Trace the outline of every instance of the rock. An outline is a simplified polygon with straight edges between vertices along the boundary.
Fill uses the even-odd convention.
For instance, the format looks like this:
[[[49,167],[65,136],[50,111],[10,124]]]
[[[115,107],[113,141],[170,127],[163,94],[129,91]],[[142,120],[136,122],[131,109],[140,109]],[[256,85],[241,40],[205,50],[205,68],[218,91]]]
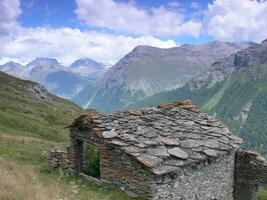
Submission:
[[[122,146],[128,145],[127,144],[121,141],[117,140],[112,140],[111,143],[115,145]]]
[[[143,151],[143,150],[135,146],[128,146],[126,147],[122,147],[122,149],[124,149],[128,154],[128,152],[133,153],[139,153]]]
[[[158,157],[146,154],[143,154],[137,157],[138,162],[139,161],[145,165],[146,166],[150,168],[157,166],[158,164],[162,162],[162,159]]]
[[[183,166],[184,165],[184,161],[183,160],[175,159],[168,159],[164,162],[166,165],[179,166]]]
[[[194,152],[194,154],[193,152],[190,156],[191,159],[196,160],[203,160],[207,157],[206,156],[199,153]]]
[[[152,140],[144,138],[141,139],[143,139],[142,142],[147,145],[158,145],[159,144],[156,140]]]
[[[144,136],[144,137],[151,138],[155,138],[157,135],[157,133],[153,132],[147,132],[149,133],[145,133]]]
[[[157,167],[151,170],[155,173],[153,174],[159,175],[164,174],[175,171],[179,168],[175,166],[163,165],[158,167]]]
[[[207,149],[203,151],[207,156],[216,157],[217,156],[217,152],[215,150],[209,149]]]
[[[204,141],[203,146],[215,149],[218,149],[220,147],[220,143],[217,141],[219,140],[211,139],[209,140]]]
[[[243,143],[243,139],[235,135],[230,135],[227,137],[235,142],[233,143],[239,144]]]
[[[187,153],[181,149],[177,147],[171,149],[170,150],[169,148],[168,153],[176,157],[183,159],[187,159],[189,157]]]
[[[193,134],[189,133],[190,134],[186,134],[187,139],[188,138],[197,140],[201,138],[201,136],[197,134]]]
[[[148,148],[146,152],[147,154],[161,157],[166,157],[170,156],[167,151],[166,147],[164,146],[157,146],[159,147],[152,148]]]
[[[255,159],[260,162],[265,162],[265,159],[261,156],[256,156],[256,158]]]
[[[180,142],[180,146],[184,148],[193,148],[201,146],[203,143],[202,141],[191,139],[188,139],[184,140]]]
[[[38,84],[28,84],[27,88],[26,86],[26,90],[27,90],[34,96],[39,99],[44,100],[50,100],[51,98],[50,96],[49,98],[48,92],[44,87]]]
[[[177,139],[175,138],[166,138],[162,137],[158,140],[164,144],[169,145],[179,145],[179,143]]]
[[[218,149],[221,150],[225,151],[228,150],[232,149],[232,146],[227,145],[222,143],[220,143]]]
[[[137,135],[143,135],[144,134],[144,130],[140,127],[137,127],[137,129],[135,133]]]
[[[118,136],[118,134],[115,130],[115,129],[110,130],[112,131],[104,131],[102,134],[103,137],[107,139],[114,138]]]
[[[123,134],[119,136],[122,140],[131,142],[135,142],[138,140],[134,137],[136,136],[132,134]]]

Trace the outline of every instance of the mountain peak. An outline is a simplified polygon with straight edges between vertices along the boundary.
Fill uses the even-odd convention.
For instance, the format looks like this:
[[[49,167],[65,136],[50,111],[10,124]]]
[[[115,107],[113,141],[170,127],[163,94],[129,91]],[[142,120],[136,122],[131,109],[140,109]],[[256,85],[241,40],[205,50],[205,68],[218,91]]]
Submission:
[[[10,61],[4,64],[4,65],[17,66],[23,66],[21,64],[13,61]]]
[[[37,57],[36,59],[29,63],[30,64],[31,63],[32,65],[32,63],[47,62],[53,64],[59,64],[57,60],[53,58],[47,58]]]
[[[88,58],[81,58],[77,60],[72,63],[70,67],[72,68],[76,68],[82,66],[95,67],[99,68],[100,67],[101,69],[101,66],[104,66],[100,63],[99,63],[92,59]]]
[[[133,56],[136,57],[140,57],[138,56],[142,57],[145,56],[149,54],[153,54],[155,52],[164,50],[161,48],[155,47],[147,45],[139,45],[137,46],[130,52],[125,56],[126,58],[129,57]]]
[[[267,39],[266,39],[262,41],[262,44],[266,43],[267,45]]]
[[[210,44],[224,44],[227,43],[219,40],[214,40],[214,41],[207,43]]]
[[[132,52],[137,53],[141,53],[150,49],[159,49],[157,47],[153,47],[148,45],[139,45],[135,47],[132,51]]]

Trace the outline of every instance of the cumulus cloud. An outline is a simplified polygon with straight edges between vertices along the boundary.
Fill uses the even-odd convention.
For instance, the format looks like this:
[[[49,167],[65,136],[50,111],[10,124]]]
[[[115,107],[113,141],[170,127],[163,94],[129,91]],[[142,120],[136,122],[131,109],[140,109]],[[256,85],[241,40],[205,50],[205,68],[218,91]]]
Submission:
[[[196,2],[192,2],[190,5],[191,8],[196,9],[200,7],[200,4]]]
[[[75,60],[82,57],[89,57],[98,61],[109,63],[114,63],[137,45],[149,45],[164,48],[174,47],[177,44],[172,40],[163,41],[152,36],[147,36],[133,37],[117,34],[116,35],[90,31],[82,31],[78,29],[66,28],[52,28],[42,27],[26,28],[19,25],[16,20],[21,13],[20,4],[19,0],[0,0],[0,65],[10,60],[16,61],[24,64],[38,57],[52,57],[57,59],[64,64],[68,65]],[[5,33],[5,35],[1,35],[1,33]]]
[[[16,20],[21,13],[20,5],[20,1],[18,0],[1,0],[0,3],[0,35],[9,33],[9,31],[17,25],[17,21]]]
[[[170,7],[177,8],[178,8],[182,6],[181,3],[180,3],[176,1],[170,1],[170,3],[169,1],[167,5]]]
[[[183,35],[188,35],[198,37],[200,33],[201,29],[201,22],[196,20],[192,19],[185,21],[184,16],[177,12],[168,10],[163,6],[158,8],[144,9],[138,8],[136,4],[132,1],[127,2],[129,3],[116,2],[113,0],[76,0],[77,6],[76,13],[79,19],[87,23],[88,25],[93,26],[105,28],[116,31],[136,34],[143,35],[176,35],[174,36]]]
[[[206,28],[209,35],[213,36],[218,39],[226,40],[231,41],[247,41],[251,40],[256,41],[260,41],[267,38],[267,1],[263,0],[216,0],[209,4],[205,16]]]
[[[9,59],[18,61],[25,64],[36,57],[49,57],[56,58],[61,62],[68,65],[75,60],[82,57],[88,57],[100,61],[108,63],[113,63],[115,62],[138,45],[149,45],[163,48],[167,48],[176,46],[176,43],[172,40],[163,41],[152,36],[144,37],[131,37],[127,36],[106,34],[95,32],[83,32],[78,29],[65,28],[53,29],[40,27],[34,28],[20,28],[15,37],[3,40],[0,49],[0,54],[2,57],[0,63]]]

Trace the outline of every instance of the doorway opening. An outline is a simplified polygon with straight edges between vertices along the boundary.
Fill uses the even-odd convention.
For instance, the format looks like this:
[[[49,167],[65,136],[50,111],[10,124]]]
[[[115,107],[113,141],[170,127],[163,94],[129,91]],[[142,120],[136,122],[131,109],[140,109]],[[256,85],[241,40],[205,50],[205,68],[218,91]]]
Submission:
[[[98,149],[93,145],[89,144],[85,142],[84,144],[83,151],[83,165],[82,169],[83,173],[89,176],[91,176],[99,179],[100,177],[100,158]]]

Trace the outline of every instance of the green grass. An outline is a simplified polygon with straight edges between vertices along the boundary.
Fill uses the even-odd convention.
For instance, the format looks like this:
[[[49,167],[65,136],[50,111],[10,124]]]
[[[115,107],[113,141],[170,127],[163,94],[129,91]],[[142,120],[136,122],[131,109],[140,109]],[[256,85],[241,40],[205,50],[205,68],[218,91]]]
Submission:
[[[267,127],[266,123],[267,117],[267,87],[266,80],[258,79],[235,73],[230,76],[206,103],[202,105],[202,109],[207,112],[211,114],[216,114],[216,116],[226,123],[231,130],[235,133],[242,136],[245,142],[245,146],[251,149],[258,151],[266,157],[267,155]],[[245,121],[241,122],[237,118],[240,114],[243,109],[249,105],[251,105]]]
[[[266,200],[267,198],[267,187],[260,187],[258,194],[258,200]]]
[[[29,81],[23,81],[0,72],[0,175],[0,199],[11,200],[57,200],[61,199],[68,200],[130,200],[131,198],[123,192],[117,189],[100,187],[77,176],[69,177],[62,177],[58,171],[52,168],[47,164],[47,160],[50,149],[55,146],[65,148],[68,144],[69,132],[64,127],[68,126],[81,112],[85,112],[84,110],[70,102],[50,94],[48,94],[50,100],[40,100],[33,96],[26,88],[30,87],[35,84]]]
[[[203,110],[210,110],[216,106],[220,100],[224,95],[225,92],[233,83],[234,82],[232,78],[231,80],[231,76],[229,76],[224,83],[220,89],[220,90],[215,93],[206,103],[202,106]]]

